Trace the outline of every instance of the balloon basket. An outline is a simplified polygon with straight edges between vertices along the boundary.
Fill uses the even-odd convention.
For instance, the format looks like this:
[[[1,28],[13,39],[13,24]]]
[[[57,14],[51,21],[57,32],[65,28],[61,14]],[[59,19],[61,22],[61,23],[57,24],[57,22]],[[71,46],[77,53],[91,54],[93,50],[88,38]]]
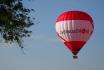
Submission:
[[[74,59],[78,59],[78,56],[74,55],[73,58]]]

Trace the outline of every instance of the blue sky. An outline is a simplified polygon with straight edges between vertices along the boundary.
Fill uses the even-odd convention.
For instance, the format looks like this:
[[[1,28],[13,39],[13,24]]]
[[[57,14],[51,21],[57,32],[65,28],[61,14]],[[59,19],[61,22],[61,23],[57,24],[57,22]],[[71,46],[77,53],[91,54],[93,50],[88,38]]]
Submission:
[[[25,49],[24,50],[26,54],[24,55],[18,47],[17,45],[13,45],[5,44],[0,43],[0,70],[104,70],[104,44],[103,46],[104,40],[104,29],[103,31],[104,25],[104,0],[43,0],[45,1],[39,0],[32,0],[29,2],[25,0],[24,1],[24,3],[26,7],[35,9],[37,11],[30,13],[31,17],[36,17],[35,23],[40,23],[33,26],[30,28],[33,32],[31,38],[26,38],[24,42]],[[78,55],[80,57],[76,60],[75,61],[72,57],[72,55],[70,52],[57,37],[56,33],[55,32],[55,21],[58,16],[63,12],[69,10],[81,10],[86,12],[91,15],[94,21],[94,25],[95,27],[94,32],[92,36],[85,46],[81,50]],[[9,47],[7,46],[9,45]]]

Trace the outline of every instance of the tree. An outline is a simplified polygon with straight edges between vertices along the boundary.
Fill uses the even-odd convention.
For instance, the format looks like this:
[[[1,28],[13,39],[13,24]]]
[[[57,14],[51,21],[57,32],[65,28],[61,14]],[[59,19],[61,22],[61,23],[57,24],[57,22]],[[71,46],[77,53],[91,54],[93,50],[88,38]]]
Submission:
[[[21,49],[22,48],[23,48],[22,42],[24,37],[29,37],[32,31],[29,31],[28,28],[34,24],[31,17],[29,15],[30,12],[34,10],[32,9],[25,8],[22,2],[24,0],[0,0],[0,31],[1,37],[6,41],[4,42],[17,43]]]

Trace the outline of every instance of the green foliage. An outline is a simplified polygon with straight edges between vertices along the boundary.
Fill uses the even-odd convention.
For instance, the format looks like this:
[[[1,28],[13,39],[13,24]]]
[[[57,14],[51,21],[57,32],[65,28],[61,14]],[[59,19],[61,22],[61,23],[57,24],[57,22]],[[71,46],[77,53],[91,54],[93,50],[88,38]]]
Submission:
[[[31,17],[30,18],[28,14],[32,11],[34,10],[32,9],[28,9],[23,6],[22,0],[0,0],[0,31],[1,35],[5,41],[5,42],[18,43],[19,47],[23,48],[22,41],[24,36],[25,37],[29,37],[31,32],[33,31],[29,31],[28,28],[33,25],[33,23]]]

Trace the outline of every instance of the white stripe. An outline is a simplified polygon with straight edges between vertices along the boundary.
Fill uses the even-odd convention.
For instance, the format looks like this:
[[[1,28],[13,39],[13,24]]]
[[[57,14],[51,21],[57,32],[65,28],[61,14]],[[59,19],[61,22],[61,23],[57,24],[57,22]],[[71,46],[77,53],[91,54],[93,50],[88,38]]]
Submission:
[[[93,27],[91,23],[89,22],[91,21],[85,20],[65,20],[67,21],[62,21],[56,22],[56,32],[63,38],[67,41],[87,41],[89,39],[90,35],[90,34],[93,30]],[[77,29],[83,29],[87,30],[85,29],[89,30],[89,33],[68,33],[62,34],[61,31],[75,30]]]
[[[67,25],[64,21],[63,25],[64,23],[64,30],[67,30]],[[65,35],[66,40],[70,40],[69,39],[67,35],[67,32]]]

